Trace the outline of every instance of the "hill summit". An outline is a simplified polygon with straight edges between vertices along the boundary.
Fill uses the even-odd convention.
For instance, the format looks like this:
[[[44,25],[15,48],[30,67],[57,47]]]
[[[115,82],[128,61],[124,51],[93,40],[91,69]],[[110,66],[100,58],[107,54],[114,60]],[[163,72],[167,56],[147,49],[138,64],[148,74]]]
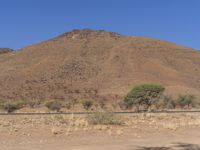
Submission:
[[[131,89],[136,85],[144,83],[159,83],[165,86],[170,94],[178,94],[186,92],[200,95],[200,52],[192,49],[161,40],[143,37],[131,36],[127,36],[116,33],[99,30],[93,30],[86,29],[82,30],[75,30],[63,34],[50,40],[24,48],[18,51],[0,56],[0,98],[5,99],[37,99],[44,100],[49,99],[74,100],[92,99],[93,100],[119,100]]]
[[[81,29],[76,29],[74,30],[70,31],[72,32],[67,32],[63,34],[60,36],[58,37],[66,37],[75,39],[76,38],[82,39],[86,38],[99,37],[108,36],[115,37],[119,37],[120,35],[120,34],[113,32],[108,32],[104,30],[97,30],[85,29],[79,30]]]

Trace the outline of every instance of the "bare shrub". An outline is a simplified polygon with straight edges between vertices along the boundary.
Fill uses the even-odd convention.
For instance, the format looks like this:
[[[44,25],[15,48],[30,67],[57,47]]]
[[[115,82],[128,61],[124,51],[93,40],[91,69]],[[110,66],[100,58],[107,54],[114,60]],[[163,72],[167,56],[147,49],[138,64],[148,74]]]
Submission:
[[[99,105],[100,104],[96,103],[94,105],[95,109],[98,109]]]
[[[65,104],[65,106],[69,111],[71,109],[72,105],[72,103],[68,102]]]
[[[155,103],[155,107],[158,109],[174,109],[176,106],[176,104],[174,100],[171,96],[164,95],[164,96]]]
[[[78,105],[78,100],[74,98],[72,98],[70,99],[72,106],[73,109],[77,103]]]
[[[89,100],[84,100],[86,101],[82,101],[83,108],[86,110],[88,110],[93,106],[93,102]]]
[[[125,104],[128,104],[123,102],[125,101],[120,101],[118,104],[121,110],[125,110],[128,109],[129,104],[128,106]],[[131,105],[130,109],[132,109],[133,106],[131,104],[130,107]]]
[[[105,102],[101,100],[100,102],[99,100],[99,105],[101,109],[105,109],[106,104],[105,103]]]
[[[53,100],[51,101],[47,101],[45,104],[45,105],[48,109],[54,111],[58,111],[56,112],[60,111],[61,107],[62,109],[62,104],[60,102]]]
[[[42,103],[38,100],[29,100],[31,101],[27,101],[26,104],[28,106],[31,108],[34,108],[40,105]]]

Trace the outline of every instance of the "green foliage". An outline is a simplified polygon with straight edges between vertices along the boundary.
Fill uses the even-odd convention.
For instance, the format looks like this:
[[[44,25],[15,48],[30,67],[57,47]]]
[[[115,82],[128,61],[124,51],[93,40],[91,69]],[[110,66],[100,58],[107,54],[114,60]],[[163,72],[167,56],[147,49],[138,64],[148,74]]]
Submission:
[[[153,103],[154,104],[157,100],[158,101],[160,97],[163,93],[165,89],[162,85],[152,84],[144,84],[142,85],[137,86],[130,91],[124,99],[124,102],[127,108],[132,107],[134,105],[143,105],[143,104],[148,106],[149,109]]]
[[[89,100],[84,100],[86,101],[82,101],[83,108],[87,110],[88,110],[93,106],[93,102]]]
[[[190,106],[195,107],[197,103],[196,98],[194,95],[179,95],[178,99],[177,100],[177,105],[178,105],[182,108],[184,108],[186,105],[189,109]]]
[[[60,102],[53,100],[51,101],[47,101],[45,104],[45,105],[48,109],[54,111],[58,111],[56,112],[60,111],[61,107],[62,109],[62,105],[61,102]]]
[[[112,113],[106,112],[96,112],[95,114],[89,115],[87,119],[89,120],[87,121],[91,124],[98,125],[119,125],[123,124],[122,120],[120,120],[122,119],[116,116]]]

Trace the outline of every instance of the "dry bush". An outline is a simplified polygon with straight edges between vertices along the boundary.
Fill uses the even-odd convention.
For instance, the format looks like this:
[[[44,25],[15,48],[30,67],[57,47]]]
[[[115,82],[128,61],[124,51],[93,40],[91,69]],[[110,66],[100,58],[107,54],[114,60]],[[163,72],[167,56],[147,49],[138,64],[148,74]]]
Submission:
[[[99,104],[98,103],[94,103],[94,106],[96,110],[99,108]]]
[[[73,109],[77,103],[78,105],[78,100],[74,98],[72,98],[70,99],[72,106]]]
[[[97,112],[91,115],[87,115],[89,116],[87,118],[89,123],[95,125],[122,125],[123,123],[122,119],[121,118],[116,116],[112,113],[108,112]]]
[[[28,100],[30,101],[26,101],[26,105],[31,108],[34,108],[40,105],[41,104],[40,100]]]
[[[105,109],[105,105],[106,105],[104,101],[99,101],[99,105],[101,109]]]
[[[176,105],[176,103],[174,99],[170,96],[165,96],[167,95],[164,96],[160,99],[154,104],[157,109],[175,109]]]
[[[129,106],[129,103],[125,103],[124,101],[120,101],[118,104],[121,110],[129,110],[133,109],[134,106],[131,104]]]
[[[72,103],[69,102],[65,104],[65,106],[69,111],[72,107]]]
[[[0,104],[0,108],[5,111],[9,113],[13,112],[19,109],[20,109],[25,106],[25,103],[22,101],[15,101],[17,102],[11,101],[13,102],[7,101],[2,101]]]
[[[56,112],[60,111],[61,107],[62,109],[62,105],[61,102],[60,102],[53,100],[51,101],[47,101],[45,104],[45,105],[48,109],[54,111],[58,111]]]
[[[84,100],[86,101],[82,101],[83,108],[86,110],[88,110],[93,106],[93,102],[89,100]]]
[[[177,102],[177,106],[178,105],[182,108],[188,107],[186,108],[192,107],[196,107],[197,105],[197,100],[195,96],[193,95],[185,94],[187,95],[179,95],[179,96],[176,102]]]
[[[5,102],[4,100],[0,100],[0,109],[2,109]]]

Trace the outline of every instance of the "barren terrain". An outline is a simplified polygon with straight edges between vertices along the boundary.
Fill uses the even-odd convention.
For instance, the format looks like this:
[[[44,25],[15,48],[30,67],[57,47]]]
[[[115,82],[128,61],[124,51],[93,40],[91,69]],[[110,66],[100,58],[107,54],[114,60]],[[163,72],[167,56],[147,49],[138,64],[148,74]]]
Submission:
[[[66,116],[61,115],[43,116],[0,116],[0,138],[1,150],[28,150],[80,150],[108,150],[112,149],[119,150],[163,150],[172,149],[195,150],[200,150],[200,119],[199,114],[142,114],[137,115],[121,116],[124,121],[124,125],[89,125],[85,116],[72,116],[74,115]]]

